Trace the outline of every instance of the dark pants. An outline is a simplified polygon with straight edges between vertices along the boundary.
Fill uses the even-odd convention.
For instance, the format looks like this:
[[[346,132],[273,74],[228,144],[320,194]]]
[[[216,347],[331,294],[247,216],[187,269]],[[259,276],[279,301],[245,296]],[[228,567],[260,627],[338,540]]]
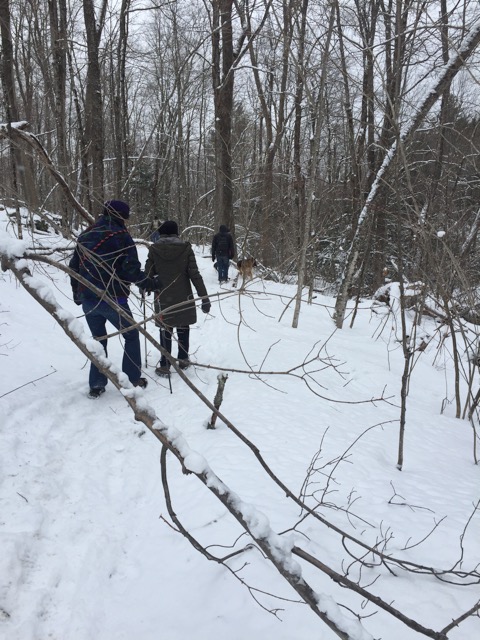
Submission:
[[[107,320],[118,330],[125,329],[133,323],[133,318],[127,302],[118,305],[132,318],[131,322],[125,319],[106,302],[94,300],[86,300],[82,304],[85,317],[93,337],[97,339],[107,334],[106,326]],[[128,377],[132,384],[136,384],[141,376],[141,354],[139,334],[138,329],[132,329],[122,334],[124,339],[124,352],[122,364],[122,370]],[[108,381],[107,377],[92,363],[90,368],[89,379],[90,388],[106,387]],[[100,340],[107,356],[107,339]]]
[[[226,256],[217,256],[217,268],[218,272],[219,282],[228,281],[228,272],[230,259]]]
[[[184,360],[188,359],[190,326],[178,327],[176,328],[178,343],[178,360]],[[172,340],[173,328],[166,327],[161,329],[160,330],[160,344],[170,355],[172,351]],[[162,353],[160,362],[160,366],[169,368],[170,364]]]

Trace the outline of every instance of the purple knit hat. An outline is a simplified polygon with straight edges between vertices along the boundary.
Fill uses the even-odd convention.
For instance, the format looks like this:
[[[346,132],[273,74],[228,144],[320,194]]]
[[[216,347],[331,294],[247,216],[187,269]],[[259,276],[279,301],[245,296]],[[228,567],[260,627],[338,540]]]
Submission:
[[[128,219],[130,214],[130,209],[129,205],[125,202],[118,200],[110,200],[104,203],[104,207],[103,214],[109,216],[115,216],[124,219]]]

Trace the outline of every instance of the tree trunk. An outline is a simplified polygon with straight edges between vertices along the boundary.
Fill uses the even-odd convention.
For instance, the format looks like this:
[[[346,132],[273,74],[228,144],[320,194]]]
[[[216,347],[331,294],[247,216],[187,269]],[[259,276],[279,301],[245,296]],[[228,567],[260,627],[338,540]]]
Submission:
[[[83,0],[84,17],[86,33],[88,58],[85,101],[85,133],[88,146],[87,156],[91,165],[91,178],[93,206],[99,206],[104,200],[104,142],[103,119],[103,107],[101,73],[99,57],[99,45],[107,2],[104,0],[102,11],[98,27],[96,19],[93,0]]]
[[[332,36],[335,20],[336,8],[332,2],[330,9],[329,23],[322,63],[320,83],[317,102],[315,106],[312,105],[312,109],[315,119],[315,131],[309,164],[310,166],[310,174],[308,177],[308,183],[306,201],[306,212],[303,230],[303,237],[298,267],[296,301],[292,325],[293,329],[298,327],[298,323],[301,305],[302,293],[306,275],[307,255],[309,249],[312,224],[312,212],[313,206],[320,147],[320,140],[323,127],[325,105],[324,98],[325,88],[327,77],[327,64],[329,57],[330,44]]]
[[[11,33],[11,17],[9,0],[0,0],[0,24],[2,55],[1,60],[1,79],[4,96],[5,114],[8,125],[19,120],[16,97],[14,74],[14,63]],[[36,208],[37,204],[31,171],[31,165],[24,156],[23,152],[16,147],[10,146],[10,154],[12,174],[12,186],[11,191],[17,199],[16,207],[17,223],[19,237],[22,238],[22,225],[19,208],[19,203],[23,201],[28,207]],[[20,193],[20,184],[23,188]]]
[[[48,0],[50,25],[51,45],[53,56],[53,78],[54,110],[58,163],[58,169],[68,183],[70,173],[67,149],[66,128],[66,97],[67,43],[67,9],[65,0]],[[61,198],[57,200],[57,205],[62,215],[62,228],[68,228],[71,222],[68,215],[68,207],[65,199]]]
[[[113,143],[115,151],[115,175],[114,182],[116,186],[116,193],[121,197],[125,180],[128,174],[129,140],[128,112],[127,101],[126,80],[125,75],[128,34],[128,12],[130,5],[130,0],[122,0],[119,19],[119,33],[117,47],[115,82],[113,97],[114,122]]]
[[[212,57],[212,73],[214,100],[215,134],[215,220],[216,226],[223,223],[234,233],[235,223],[233,211],[233,194],[231,145],[233,105],[234,75],[233,65],[234,59],[232,18],[233,0],[212,0],[213,12]]]

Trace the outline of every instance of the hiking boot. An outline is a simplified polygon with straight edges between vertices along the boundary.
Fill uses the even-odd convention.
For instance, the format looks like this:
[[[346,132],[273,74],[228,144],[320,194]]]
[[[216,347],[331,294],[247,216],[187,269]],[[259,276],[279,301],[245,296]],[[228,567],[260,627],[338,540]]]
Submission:
[[[95,399],[97,398],[105,392],[105,388],[104,387],[101,387],[97,388],[91,388],[89,393],[88,396],[90,399]]]
[[[138,387],[144,389],[147,387],[148,383],[147,379],[145,378],[139,378],[139,380],[135,383],[134,384],[135,387]]]
[[[170,374],[170,368],[167,366],[159,366],[155,368],[155,373],[157,376],[164,377],[168,377]]]
[[[189,360],[190,359],[179,359],[178,361],[178,365],[180,369],[184,370],[190,367],[191,363]]]

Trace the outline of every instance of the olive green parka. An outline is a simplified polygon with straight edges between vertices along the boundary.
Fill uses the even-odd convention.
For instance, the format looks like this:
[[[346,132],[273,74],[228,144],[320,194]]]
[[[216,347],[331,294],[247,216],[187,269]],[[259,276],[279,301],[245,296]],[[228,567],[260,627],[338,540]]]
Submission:
[[[145,267],[145,273],[151,277],[158,275],[162,286],[160,292],[156,293],[155,301],[156,321],[157,325],[171,327],[184,327],[195,323],[197,319],[196,309],[192,287],[192,282],[198,297],[204,299],[208,297],[204,282],[198,268],[193,250],[190,243],[182,240],[176,235],[161,235],[158,241],[150,247]]]

